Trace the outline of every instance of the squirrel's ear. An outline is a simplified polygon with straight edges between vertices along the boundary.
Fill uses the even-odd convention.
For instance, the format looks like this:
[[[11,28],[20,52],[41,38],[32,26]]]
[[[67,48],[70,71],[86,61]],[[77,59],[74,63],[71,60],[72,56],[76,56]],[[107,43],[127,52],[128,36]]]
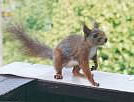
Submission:
[[[89,29],[84,23],[83,28],[83,29],[85,40],[89,35],[90,33],[91,35],[91,29]]]
[[[99,23],[95,21],[94,24],[94,28],[99,28]]]

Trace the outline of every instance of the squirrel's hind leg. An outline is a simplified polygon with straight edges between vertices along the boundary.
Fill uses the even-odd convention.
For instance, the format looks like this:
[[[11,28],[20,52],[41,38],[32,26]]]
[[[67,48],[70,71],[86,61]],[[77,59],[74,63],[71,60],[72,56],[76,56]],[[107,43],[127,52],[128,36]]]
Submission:
[[[55,49],[54,54],[54,67],[56,71],[56,74],[54,76],[55,79],[63,79],[62,72],[62,67],[63,69],[62,64],[62,54],[60,49]]]
[[[82,69],[78,66],[80,65],[77,65],[73,67],[73,71],[72,72],[74,76],[86,77],[83,75],[85,74],[80,73],[80,69]]]

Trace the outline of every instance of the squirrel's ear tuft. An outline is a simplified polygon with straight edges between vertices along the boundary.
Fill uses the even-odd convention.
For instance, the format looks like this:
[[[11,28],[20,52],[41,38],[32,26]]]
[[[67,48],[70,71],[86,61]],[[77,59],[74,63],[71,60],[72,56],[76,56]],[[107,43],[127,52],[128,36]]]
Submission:
[[[85,40],[89,35],[90,33],[91,35],[91,29],[89,29],[84,23],[83,28],[83,29]]]
[[[94,28],[99,28],[99,23],[95,21],[94,24]]]

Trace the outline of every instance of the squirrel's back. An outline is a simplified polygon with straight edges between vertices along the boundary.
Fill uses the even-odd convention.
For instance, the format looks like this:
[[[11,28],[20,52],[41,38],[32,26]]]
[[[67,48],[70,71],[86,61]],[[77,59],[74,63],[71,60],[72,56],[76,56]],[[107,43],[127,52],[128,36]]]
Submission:
[[[58,44],[56,48],[62,49],[61,50],[62,52],[64,57],[70,57],[75,53],[78,48],[78,47],[80,44],[81,42],[82,44],[83,38],[83,37],[79,35],[71,35],[69,36],[64,39]]]

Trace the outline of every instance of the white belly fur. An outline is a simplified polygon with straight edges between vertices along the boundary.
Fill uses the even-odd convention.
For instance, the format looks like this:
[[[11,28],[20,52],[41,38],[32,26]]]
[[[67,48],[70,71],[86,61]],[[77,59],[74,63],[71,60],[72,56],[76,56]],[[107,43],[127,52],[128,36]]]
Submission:
[[[79,64],[78,61],[74,60],[70,60],[65,66],[66,67],[72,67]],[[89,55],[89,59],[93,58],[95,56],[97,49],[97,47],[92,47],[90,52]]]
[[[72,67],[79,64],[78,63],[78,62],[74,60],[72,60],[68,62],[65,67]]]
[[[92,47],[90,50],[89,55],[89,59],[92,59],[95,55],[97,51],[97,47]]]

